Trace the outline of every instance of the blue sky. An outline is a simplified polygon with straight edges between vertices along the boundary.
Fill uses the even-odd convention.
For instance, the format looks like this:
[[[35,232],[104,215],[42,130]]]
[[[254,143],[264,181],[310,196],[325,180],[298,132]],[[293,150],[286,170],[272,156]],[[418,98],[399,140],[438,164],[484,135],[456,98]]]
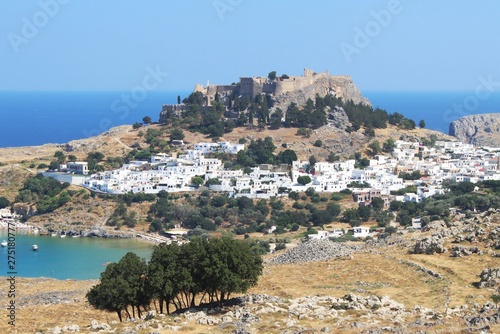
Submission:
[[[300,75],[305,66],[319,72],[328,69],[333,74],[350,74],[361,90],[473,90],[478,84],[478,78],[491,76],[495,82],[500,82],[500,45],[496,36],[500,28],[500,2],[492,0],[458,1],[399,0],[367,1],[313,0],[309,1],[273,0],[178,0],[174,1],[156,0],[142,1],[120,0],[42,0],[36,1],[0,0],[0,90],[129,90],[145,84],[157,90],[191,90],[196,82],[229,83],[238,80],[239,76],[265,75],[275,69],[279,74]]]

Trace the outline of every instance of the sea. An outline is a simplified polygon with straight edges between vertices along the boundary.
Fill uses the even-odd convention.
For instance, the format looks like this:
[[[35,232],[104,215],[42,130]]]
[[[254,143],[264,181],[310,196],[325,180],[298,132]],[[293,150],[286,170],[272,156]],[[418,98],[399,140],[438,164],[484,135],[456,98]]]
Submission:
[[[176,103],[178,95],[182,98],[189,96],[189,91],[152,91],[142,96],[135,96],[130,92],[109,91],[91,92],[7,92],[0,92],[0,147],[13,147],[39,145],[47,143],[65,143],[71,140],[89,137],[106,131],[115,126],[140,122],[145,115],[157,122],[163,104]],[[491,91],[485,90],[476,91],[365,91],[361,92],[372,102],[373,107],[379,107],[391,113],[398,112],[413,120],[418,124],[420,120],[424,120],[427,128],[448,133],[450,122],[467,115],[500,112],[500,91]]]
[[[65,143],[72,140],[94,136],[106,131],[115,126],[142,122],[143,116],[149,116],[154,121],[158,121],[163,104],[177,103],[177,97],[186,98],[190,93],[185,91],[151,91],[141,96],[137,96],[130,92],[124,91],[75,92],[71,91],[58,92],[54,91],[18,92],[10,92],[2,91],[0,95],[0,147],[12,147],[42,145],[48,143]]]
[[[129,92],[108,91],[104,92],[0,92],[0,147],[14,147],[40,145],[47,143],[65,143],[72,140],[93,136],[106,131],[115,126],[140,122],[145,115],[157,122],[163,104],[176,103],[178,95],[182,99],[190,94],[186,91],[153,91],[141,96],[134,96]],[[61,238],[21,234],[16,237],[16,271],[20,277],[51,277],[59,279],[97,279],[108,262],[118,261],[127,251],[133,251],[145,258],[151,257],[152,245],[135,240],[96,239],[82,238]],[[484,90],[477,91],[453,91],[449,92],[437,91],[428,92],[418,91],[362,91],[363,95],[369,99],[374,107],[380,107],[390,113],[398,112],[413,120],[418,124],[420,120],[424,120],[427,128],[447,133],[451,122],[463,116],[475,114],[500,112],[500,92]],[[7,274],[7,248],[1,248],[0,276]],[[0,231],[0,240],[6,239],[6,231]],[[40,249],[36,252],[32,251],[32,244],[37,244]]]
[[[149,260],[152,254],[153,244],[136,239],[110,239],[81,237],[77,238],[67,237],[63,238],[24,233],[20,231],[10,240],[6,230],[0,230],[0,240],[15,241],[14,254],[10,254],[13,258],[9,258],[9,247],[0,247],[0,276],[9,276],[11,272],[15,272],[17,277],[46,277],[58,279],[71,279],[82,280],[99,278],[109,262],[116,262],[128,252],[136,253],[139,257]],[[9,260],[14,260],[14,268],[8,268]],[[34,251],[32,246],[36,244],[39,250]]]
[[[374,108],[378,107],[385,110],[389,113],[397,112],[415,121],[418,126],[420,120],[424,120],[426,128],[439,131],[449,135],[449,124],[461,117],[477,114],[492,113],[496,113],[500,112],[500,91],[483,89],[479,89],[475,91],[370,91],[362,92],[364,96],[370,100]]]

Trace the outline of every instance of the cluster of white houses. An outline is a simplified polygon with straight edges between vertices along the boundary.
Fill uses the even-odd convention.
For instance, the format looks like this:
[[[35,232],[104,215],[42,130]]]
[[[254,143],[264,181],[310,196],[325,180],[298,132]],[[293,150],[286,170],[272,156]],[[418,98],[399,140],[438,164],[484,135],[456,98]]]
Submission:
[[[116,170],[97,173],[85,178],[82,186],[95,191],[116,194],[132,192],[157,193],[162,190],[169,192],[194,191],[198,187],[191,182],[194,176],[202,176],[206,180],[212,179],[217,181],[210,183],[209,188],[215,191],[227,192],[232,196],[247,196],[253,198],[268,198],[279,195],[281,189],[304,191],[311,186],[318,192],[337,192],[349,188],[353,191],[354,199],[362,205],[369,203],[373,197],[382,197],[387,204],[395,197],[390,197],[390,192],[412,185],[417,186],[417,192],[395,198],[399,200],[420,202],[425,198],[443,192],[441,185],[443,180],[449,179],[459,182],[463,181],[500,180],[500,175],[498,169],[499,155],[494,148],[478,148],[458,142],[447,142],[439,141],[431,148],[413,142],[397,141],[391,156],[375,155],[367,168],[356,168],[354,160],[334,162],[316,162],[312,173],[308,161],[294,161],[291,167],[286,165],[277,166],[263,165],[252,168],[250,174],[244,174],[243,170],[235,170],[225,169],[221,160],[210,157],[209,153],[220,152],[235,154],[244,149],[244,144],[218,143],[196,143],[193,149],[174,157],[163,154],[154,155],[150,161],[133,161]],[[417,170],[424,176],[417,180],[406,181],[398,176],[401,172],[411,173]],[[298,177],[306,175],[311,177],[312,182],[303,186],[297,182]],[[352,186],[355,182],[369,184],[369,188],[357,188]]]
[[[0,230],[7,229],[12,229],[19,230],[21,229],[25,230],[29,230],[33,228],[33,227],[27,224],[23,223],[22,224],[19,220],[20,216],[14,213],[12,213],[10,208],[4,208],[0,209]]]

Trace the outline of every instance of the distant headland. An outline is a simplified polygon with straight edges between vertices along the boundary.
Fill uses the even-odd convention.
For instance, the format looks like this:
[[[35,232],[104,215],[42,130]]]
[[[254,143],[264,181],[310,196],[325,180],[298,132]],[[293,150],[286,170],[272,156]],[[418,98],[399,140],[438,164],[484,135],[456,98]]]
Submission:
[[[500,147],[500,113],[490,113],[488,114],[480,114],[465,116],[451,123],[449,129],[449,135],[456,137],[460,141],[480,146],[485,146]]]

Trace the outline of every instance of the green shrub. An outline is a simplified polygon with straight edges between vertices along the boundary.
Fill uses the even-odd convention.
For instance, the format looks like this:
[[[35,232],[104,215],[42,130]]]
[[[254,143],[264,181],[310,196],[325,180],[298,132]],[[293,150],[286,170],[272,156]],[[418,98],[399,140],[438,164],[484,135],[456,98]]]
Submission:
[[[304,209],[304,204],[300,202],[293,202],[295,203],[291,206],[294,208],[299,210]]]
[[[286,244],[284,243],[277,243],[275,249],[275,251],[277,251],[281,250],[286,249]]]

